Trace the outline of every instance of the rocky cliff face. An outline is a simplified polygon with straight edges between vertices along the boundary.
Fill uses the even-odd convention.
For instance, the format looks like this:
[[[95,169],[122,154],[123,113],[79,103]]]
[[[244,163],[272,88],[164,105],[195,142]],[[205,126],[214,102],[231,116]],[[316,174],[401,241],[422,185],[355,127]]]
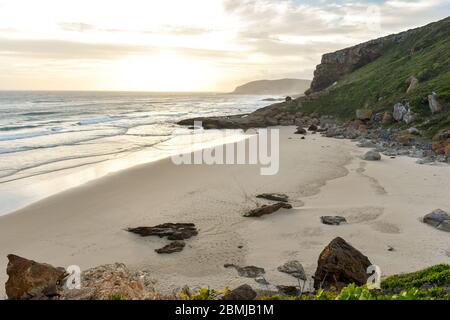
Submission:
[[[372,62],[381,56],[385,50],[391,46],[400,44],[408,38],[416,33],[419,28],[373,40],[331,53],[324,54],[321,63],[316,68],[310,90],[305,93],[308,94],[320,91],[330,86],[344,76]]]

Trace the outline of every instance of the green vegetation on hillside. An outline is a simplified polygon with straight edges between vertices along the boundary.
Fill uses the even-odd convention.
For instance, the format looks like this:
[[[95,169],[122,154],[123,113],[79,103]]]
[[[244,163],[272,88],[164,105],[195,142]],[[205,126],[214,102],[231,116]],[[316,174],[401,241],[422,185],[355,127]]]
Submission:
[[[307,113],[331,114],[342,120],[353,118],[356,109],[369,108],[376,112],[387,111],[392,111],[394,105],[403,100],[409,101],[413,111],[420,115],[417,123],[422,123],[425,118],[431,122],[423,125],[425,130],[432,128],[433,132],[429,132],[428,136],[442,128],[450,126],[449,113],[450,105],[450,17],[417,31],[398,44],[391,44],[386,47],[381,57],[345,76],[334,85],[314,97],[303,100],[301,110]],[[428,104],[427,96],[436,91],[440,101],[444,106],[444,112],[432,116]],[[420,82],[416,88],[406,94],[407,86],[405,82],[411,76],[415,76]]]

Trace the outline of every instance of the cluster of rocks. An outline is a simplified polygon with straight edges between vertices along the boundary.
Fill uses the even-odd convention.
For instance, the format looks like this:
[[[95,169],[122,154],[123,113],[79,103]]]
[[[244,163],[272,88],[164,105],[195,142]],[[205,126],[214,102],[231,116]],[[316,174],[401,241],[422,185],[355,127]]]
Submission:
[[[292,205],[288,204],[289,199],[288,195],[276,193],[268,194],[270,193],[265,193],[256,196],[257,198],[264,199],[272,201],[276,201],[276,203],[261,206],[244,213],[243,217],[260,217],[266,215],[272,214],[282,209],[292,209]]]
[[[185,240],[198,235],[198,232],[194,223],[167,223],[151,227],[146,227],[128,228],[127,231],[133,233],[137,234],[143,237],[153,236],[157,236],[161,238],[167,237],[167,239],[173,241],[162,248],[154,250],[159,254],[168,254],[182,251],[186,245],[184,241]]]

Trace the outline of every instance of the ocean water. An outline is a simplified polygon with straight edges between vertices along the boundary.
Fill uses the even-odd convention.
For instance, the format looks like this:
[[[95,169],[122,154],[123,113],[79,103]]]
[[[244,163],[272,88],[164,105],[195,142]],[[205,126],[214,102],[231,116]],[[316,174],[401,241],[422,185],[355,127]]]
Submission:
[[[248,113],[267,105],[266,96],[247,96],[219,94],[116,93],[112,92],[0,92],[0,214],[5,214],[40,199],[116,171],[169,156],[180,149],[189,150],[190,139],[182,139],[192,134],[192,130],[178,126],[176,122],[182,119],[200,116],[209,116]],[[223,143],[213,135],[206,139],[210,143]]]

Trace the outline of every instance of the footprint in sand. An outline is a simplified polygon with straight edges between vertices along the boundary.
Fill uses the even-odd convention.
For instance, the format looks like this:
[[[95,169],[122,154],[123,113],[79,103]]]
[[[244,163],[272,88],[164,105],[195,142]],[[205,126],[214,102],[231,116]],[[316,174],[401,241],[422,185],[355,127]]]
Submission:
[[[400,234],[401,232],[400,228],[396,225],[388,222],[382,221],[376,221],[371,224],[371,226],[373,229],[382,233],[391,234]]]
[[[359,174],[365,178],[368,179],[371,185],[374,189],[377,194],[381,195],[385,195],[388,193],[387,192],[384,187],[380,184],[378,180],[365,174],[367,163],[363,162],[360,162],[359,167],[356,171]]]
[[[361,207],[359,208],[354,208],[348,209],[339,214],[345,217],[346,217],[348,223],[352,224],[357,223],[371,222],[377,219],[383,214],[384,210],[384,208],[380,207]]]

